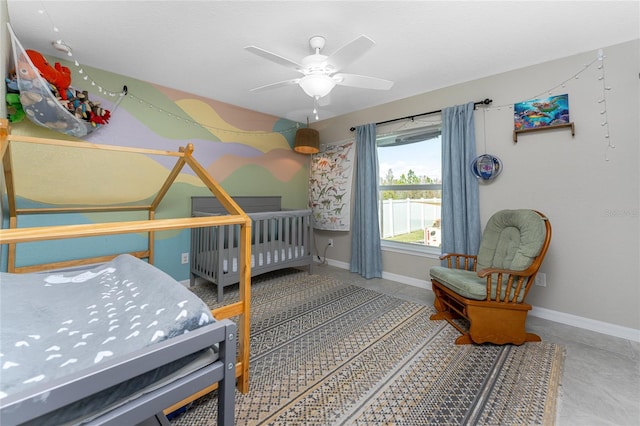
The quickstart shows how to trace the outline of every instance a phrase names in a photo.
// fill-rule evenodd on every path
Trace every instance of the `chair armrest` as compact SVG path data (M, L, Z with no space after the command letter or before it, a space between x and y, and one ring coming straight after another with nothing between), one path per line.
M477 256L473 255L458 253L447 253L440 256L440 260L447 260L447 267L450 269L463 269L469 271L476 271L476 264Z
M532 281L531 277L537 273L537 267L530 267L524 270L513 270L494 268L488 268L477 271L478 278L486 278L486 285L487 301L493 300L514 303L522 303L525 299ZM503 282L503 278L506 274L507 278L505 285L505 293L501 301L500 296L502 292ZM524 293L519 301L518 296L521 292L523 284L525 285ZM495 299L492 299L492 286L496 285L495 294ZM494 281L494 275L498 275Z
M519 270L513 270L493 268L488 268L477 271L478 278L479 277L483 278L493 274L503 274L510 275L527 277L533 273L533 271L525 270L517 271Z

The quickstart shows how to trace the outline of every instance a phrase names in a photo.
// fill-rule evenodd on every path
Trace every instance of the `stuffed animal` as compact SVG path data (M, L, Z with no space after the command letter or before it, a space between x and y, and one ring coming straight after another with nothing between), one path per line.
M24 119L25 115L22 104L20 100L20 95L16 93L6 93L6 99L7 105L8 117L11 123L16 123L21 121Z
M90 120L93 126L96 127L100 125L108 124L108 120L110 119L110 111L102 108L98 105L93 105L92 109L89 115L90 116Z
M17 68L16 71L17 77L21 80L26 80L28 81L35 80L38 75L29 62L26 56L22 54L18 58Z
M48 82L56 87L58 92L63 96L66 90L71 84L71 72L69 68L62 65L56 61L55 66L51 66L42 54L33 50L26 50L27 55L42 77ZM23 73L28 74L28 70L23 70L21 66L21 77Z
M67 122L59 116L59 106L55 104L57 101L48 97L44 97L40 93L23 91L20 95L20 101L27 116L33 121L46 127L51 129L62 130L66 129L68 126Z
M20 99L25 113L29 118L46 127L65 131L69 131L69 125L78 125L71 117L60 115L63 108L71 115L95 127L107 124L110 118L110 111L100 107L98 103L90 102L88 91L79 91L71 86L71 71L59 63L52 67L41 53L33 50L25 50L27 55L36 70L32 67L23 55L19 58L16 72L21 90ZM39 74L45 82L36 78Z
M79 119L90 122L93 127L98 127L101 125L108 124L110 117L110 111L101 107L99 103L95 103L89 100L89 93L86 91L79 91L70 87L66 89L65 98L59 101L68 111Z
M12 72L10 76L5 78L5 81L8 93L19 93L20 90L19 90L17 78L15 72Z

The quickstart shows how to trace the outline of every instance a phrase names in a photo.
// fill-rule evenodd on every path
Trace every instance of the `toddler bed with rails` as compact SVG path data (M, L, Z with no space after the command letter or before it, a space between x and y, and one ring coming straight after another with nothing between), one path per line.
M311 274L313 259L311 249L312 244L311 209L289 210L281 209L281 196L239 196L232 198L252 220L251 247L251 277L269 272L286 268L307 268ZM195 283L197 276L217 285L218 302L222 301L224 287L235 284L239 282L238 256L239 252L238 241L239 229L235 224L221 227L210 227L192 228L191 233L191 286ZM191 213L193 217L208 217L224 214L224 206L214 197L199 196L191 198Z
M0 277L0 424L55 424L168 424L166 414L216 389L218 393L218 425L234 425L234 402L236 385L240 392L248 392L250 270L248 266L251 220L193 158L192 144L175 152L85 143L10 134L7 120L0 120L0 139L9 228L0 229L0 243L7 267ZM21 187L14 182L25 156L14 154L34 145L38 149L64 149L175 157L176 164L151 202L145 205L35 208L19 206L16 201ZM156 232L204 227L227 226L231 224L240 227L240 299L214 310L176 280L153 265ZM86 258L75 258L43 264L16 266L17 245L33 246L45 241L63 240L70 244L79 239L125 234L148 235L146 250ZM156 219L156 209L185 164L189 166L227 210L224 215L203 217ZM147 211L148 219L84 224L18 227L22 215L44 214L120 212L125 211Z

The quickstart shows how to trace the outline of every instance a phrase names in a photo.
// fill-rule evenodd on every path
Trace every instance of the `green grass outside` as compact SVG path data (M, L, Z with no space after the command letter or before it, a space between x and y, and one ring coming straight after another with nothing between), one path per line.
M385 238L385 240L409 243L413 243L417 242L424 243L424 230L418 230L410 233L398 235L390 238Z

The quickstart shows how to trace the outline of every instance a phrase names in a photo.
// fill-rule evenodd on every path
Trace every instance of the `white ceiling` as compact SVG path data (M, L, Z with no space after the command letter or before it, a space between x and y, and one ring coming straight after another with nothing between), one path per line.
M320 111L320 120L337 116L459 83L627 41L640 38L640 1L628 1L338 1L46 1L8 0L9 20L23 46L49 55L60 56L51 46L52 40L61 39L73 49L74 58L83 64L250 109L301 122L312 116L313 100L296 85L261 93L249 92L252 88L301 76L296 72L245 51L244 46L254 45L296 61L311 53L307 40L315 34L327 38L323 53L328 55L363 33L373 39L377 45L341 71L348 73L367 75L395 81L390 91L379 91L336 86Z

